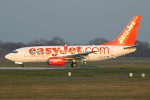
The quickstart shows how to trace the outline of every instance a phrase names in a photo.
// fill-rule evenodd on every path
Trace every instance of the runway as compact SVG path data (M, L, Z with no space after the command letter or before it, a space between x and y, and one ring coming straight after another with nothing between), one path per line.
M78 67L74 68L70 67L0 67L0 70L45 70L50 69L48 70L55 69L85 69L98 68L109 68L107 67Z

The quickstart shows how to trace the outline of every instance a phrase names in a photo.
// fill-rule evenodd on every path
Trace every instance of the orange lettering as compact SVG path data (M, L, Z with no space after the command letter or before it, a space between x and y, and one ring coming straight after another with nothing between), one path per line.
M95 51L99 51L99 48L97 47L93 47L92 50L93 51L95 50L93 49L98 49L96 50ZM98 54L96 52L93 54Z
M100 47L100 55L103 49L104 55L107 48L107 51L108 55L109 53L109 48L107 47Z
M34 48L30 48L29 51L30 54L33 55L36 53L36 49Z
M38 48L37 51L38 49L37 54L38 55L43 55L44 53L44 49L42 48Z
M51 48L46 48L45 51L46 51L46 55L52 54L51 53Z
M54 52L52 55L53 56L57 56L58 52L60 48L52 48Z
M79 47L76 47L79 54L81 51L82 47L78 46Z
M68 46L62 46L64 47L64 51L62 50L60 50L61 55L62 54L66 54L68 49Z
M87 52L87 49L92 49L90 48L92 47L87 47L85 50L85 52ZM89 51L91 50L88 50Z
M76 49L73 47L69 48L70 55L71 54L75 54Z

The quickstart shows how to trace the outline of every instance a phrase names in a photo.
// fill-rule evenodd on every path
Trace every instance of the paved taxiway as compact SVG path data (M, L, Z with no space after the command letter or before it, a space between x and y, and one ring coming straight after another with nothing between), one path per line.
M74 68L70 67L0 67L0 70L40 70L53 69L82 69L95 68L109 68L107 67L78 67Z

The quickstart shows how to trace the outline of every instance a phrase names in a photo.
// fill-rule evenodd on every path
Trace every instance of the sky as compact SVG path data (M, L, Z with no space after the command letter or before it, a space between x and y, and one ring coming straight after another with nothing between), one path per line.
M140 25L137 37L137 40L150 43L150 0L0 0L0 40L4 42L20 42L27 43L30 41L37 39L42 39L51 40L53 37L58 36L62 38L67 42L71 44L85 44L92 40L96 38L104 38L110 41L115 39L122 31L131 20L134 16L138 15L142 16Z

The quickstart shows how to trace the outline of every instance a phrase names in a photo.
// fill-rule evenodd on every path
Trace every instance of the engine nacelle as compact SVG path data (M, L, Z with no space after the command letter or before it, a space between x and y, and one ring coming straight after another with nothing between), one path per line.
M65 65L65 58L61 57L50 57L48 60L47 64L50 65Z

